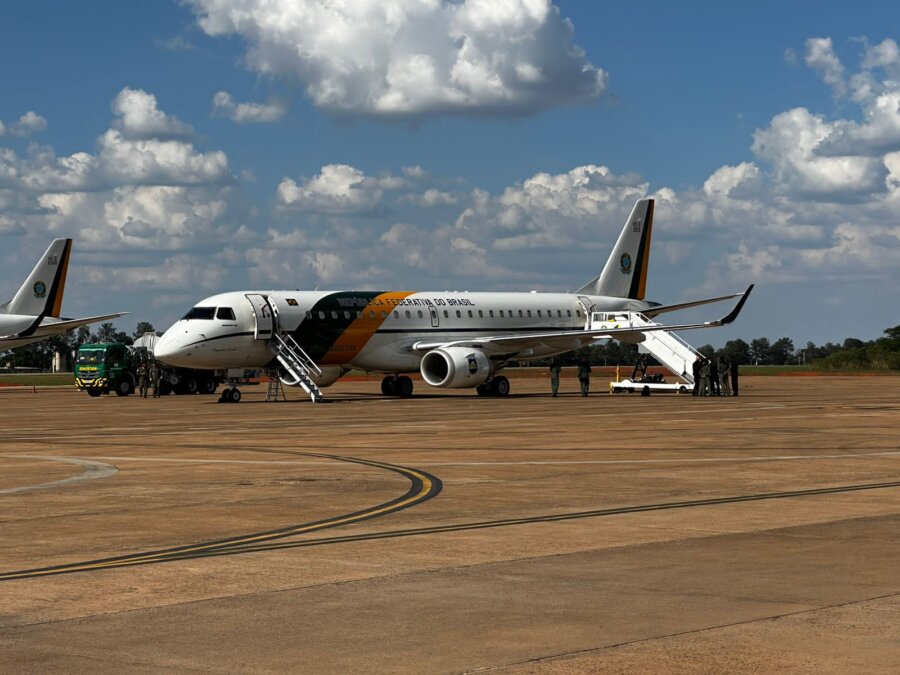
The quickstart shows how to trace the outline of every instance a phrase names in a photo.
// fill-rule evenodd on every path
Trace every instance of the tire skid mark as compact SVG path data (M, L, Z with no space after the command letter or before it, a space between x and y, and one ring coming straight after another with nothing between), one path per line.
M5 581L95 570L108 569L200 557L214 553L220 554L238 546L270 541L354 523L387 515L422 503L438 495L443 487L440 479L426 471L371 460L320 453L292 452L286 454L315 457L379 468L400 474L410 481L410 487L404 495L362 510L321 520L270 530L234 536L217 540L93 560L0 573L0 581Z

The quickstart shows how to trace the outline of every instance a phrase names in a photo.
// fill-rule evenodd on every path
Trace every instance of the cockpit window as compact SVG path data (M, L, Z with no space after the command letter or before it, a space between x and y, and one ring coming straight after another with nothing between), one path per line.
M183 318L188 320L193 319L212 320L215 314L216 308L212 307L201 307L197 306L192 308Z
M233 309L229 307L221 307L217 309L216 318L220 320L229 320L233 321L236 320L235 314Z

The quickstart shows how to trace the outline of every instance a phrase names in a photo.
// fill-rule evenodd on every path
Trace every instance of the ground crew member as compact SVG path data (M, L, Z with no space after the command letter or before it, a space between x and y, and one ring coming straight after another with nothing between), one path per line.
M718 365L721 396L730 396L729 378L730 372L730 367L728 361L724 359L720 359Z
M591 368L587 359L583 359L579 364L577 377L580 383L582 397L587 397L589 392L589 385Z
M152 394L153 398L159 398L161 394L160 390L161 388L162 372L158 364L154 360L150 373L153 390Z
M141 359L137 370L138 380L138 385L141 399L147 397L148 384L149 376L147 362Z
M710 396L710 363L708 359L704 358L701 367L701 373L700 396Z
M735 397L739 395L738 392L738 386L739 366L736 361L730 364L731 390L731 395Z
M719 370L717 361L710 359L709 363L710 391L710 396L720 396L719 383Z
M692 372L694 383L692 395L695 396L700 396L700 385L701 375L702 357L698 356L694 361L692 365Z
M551 389L553 397L557 397L559 385L559 381L561 368L559 360L555 358L552 358L550 364Z

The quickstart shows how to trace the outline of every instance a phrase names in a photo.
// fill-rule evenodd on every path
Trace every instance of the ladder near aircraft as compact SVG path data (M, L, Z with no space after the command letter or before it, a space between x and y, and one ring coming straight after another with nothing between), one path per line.
M693 385L692 363L701 355L697 350L673 332L659 331L648 331L643 333L643 341L638 343L639 349L648 353L675 375ZM589 329L598 330L628 327L639 328L658 325L639 312L592 312Z
M323 398L323 394L315 382L314 377L321 376L322 371L297 343L291 336L286 333L274 332L269 345L279 362L285 370L286 376L281 379L286 386L300 386L310 395L312 402L318 402Z

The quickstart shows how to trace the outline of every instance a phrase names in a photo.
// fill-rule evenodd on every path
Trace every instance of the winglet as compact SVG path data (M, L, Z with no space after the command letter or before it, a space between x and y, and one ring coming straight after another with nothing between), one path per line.
M742 297L730 313L718 321L712 322L715 325L726 325L732 323L737 318L755 285L751 284L748 288L742 295Z

